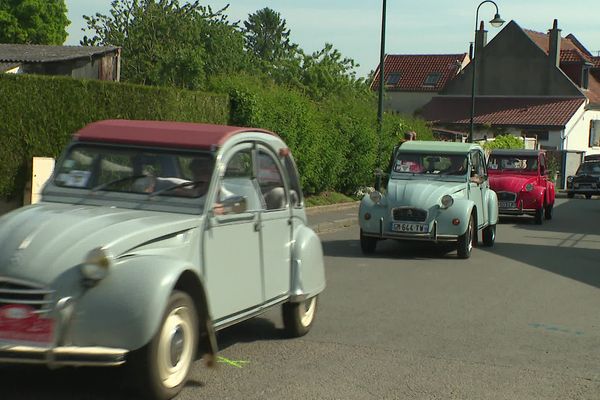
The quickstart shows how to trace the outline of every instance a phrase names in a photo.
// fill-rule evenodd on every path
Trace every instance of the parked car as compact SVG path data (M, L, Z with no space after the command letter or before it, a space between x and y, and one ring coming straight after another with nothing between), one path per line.
M488 159L488 171L490 179L490 187L496 192L499 203L499 213L510 215L529 215L533 216L537 224L542 224L544 218L548 220L552 218L555 199L555 185L548 177L546 153L541 150L498 149L492 151Z
M584 161L577 170L575 176L569 176L567 179L567 197L572 198L577 194L585 195L586 199L590 199L594 195L600 195L600 155L596 156L586 156Z
M483 150L479 145L466 143L419 141L407 141L394 151L386 193L376 191L364 197L359 207L360 241L362 251L367 255L375 252L378 241L386 239L428 241L438 243L455 243L459 259L470 257L473 246L477 244L479 231L481 231L484 246L492 246L495 240L498 209L496 194L489 187Z
M322 249L318 236L308 227L298 173L288 147L276 134L260 129L188 123L114 120L92 123L77 132L57 163L54 173L42 192L42 202L13 211L0 219L0 360L4 363L36 363L51 366L112 366L128 363L145 398L170 399L183 389L196 354L212 365L217 349L215 331L257 315L278 305L282 308L284 328L291 337L305 335L314 323L318 295L325 289ZM206 181L191 169L204 164Z

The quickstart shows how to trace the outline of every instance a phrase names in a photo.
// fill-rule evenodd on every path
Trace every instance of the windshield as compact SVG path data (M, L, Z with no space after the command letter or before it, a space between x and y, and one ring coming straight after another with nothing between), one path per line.
M466 155L458 154L433 154L407 153L399 152L396 157L392 167L393 172L405 175L445 175L462 176L466 174L467 170L467 159Z
M522 172L529 173L538 171L538 158L529 156L495 155L492 154L488 161L488 171L501 171Z
M57 168L53 183L60 187L87 189L94 191L108 191L115 192L157 194L164 196L187 197L199 197L205 194L213 171L214 161L210 153L190 153L149 149L91 145L82 144L71 147Z
M584 162L586 163L581 164L577 172L577 174L583 174L600 175L600 162Z

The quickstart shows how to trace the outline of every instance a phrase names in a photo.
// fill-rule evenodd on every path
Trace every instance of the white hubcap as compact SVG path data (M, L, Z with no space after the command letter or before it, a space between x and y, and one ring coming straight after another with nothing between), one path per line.
M161 330L158 347L157 362L159 374L164 386L168 388L172 388L182 383L186 376L190 367L193 357L193 344L192 319L190 314L190 310L185 307L180 307L173 310L167 317Z
M316 297L314 297L301 304L299 308L300 318L301 324L305 327L309 326L314 318L316 307Z

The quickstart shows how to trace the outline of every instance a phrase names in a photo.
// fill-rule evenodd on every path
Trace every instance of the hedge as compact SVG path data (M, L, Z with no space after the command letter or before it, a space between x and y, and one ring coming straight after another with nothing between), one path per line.
M93 80L84 80L60 77L0 74L0 179L0 197L8 198L20 195L31 172L30 161L33 156L57 157L74 132L91 122L104 119L143 119L188 121L227 124L229 116L229 101L226 95L212 94L168 88L161 88Z

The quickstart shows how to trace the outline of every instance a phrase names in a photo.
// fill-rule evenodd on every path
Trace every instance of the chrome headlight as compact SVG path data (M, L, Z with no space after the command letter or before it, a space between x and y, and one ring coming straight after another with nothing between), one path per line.
M446 209L452 206L454 202L454 201L453 197L449 195L444 195L441 199L441 208Z
M380 202L382 198L382 194L378 191L374 191L369 194L370 199L376 204Z
M80 270L83 277L90 280L97 281L104 279L108 274L111 267L114 262L114 257L104 248L97 247L89 252L81 265Z
M534 189L534 185L530 183L529 183L525 185L525 190L529 192L533 190Z
M574 176L568 176L567 178L567 182L572 182L574 178Z

